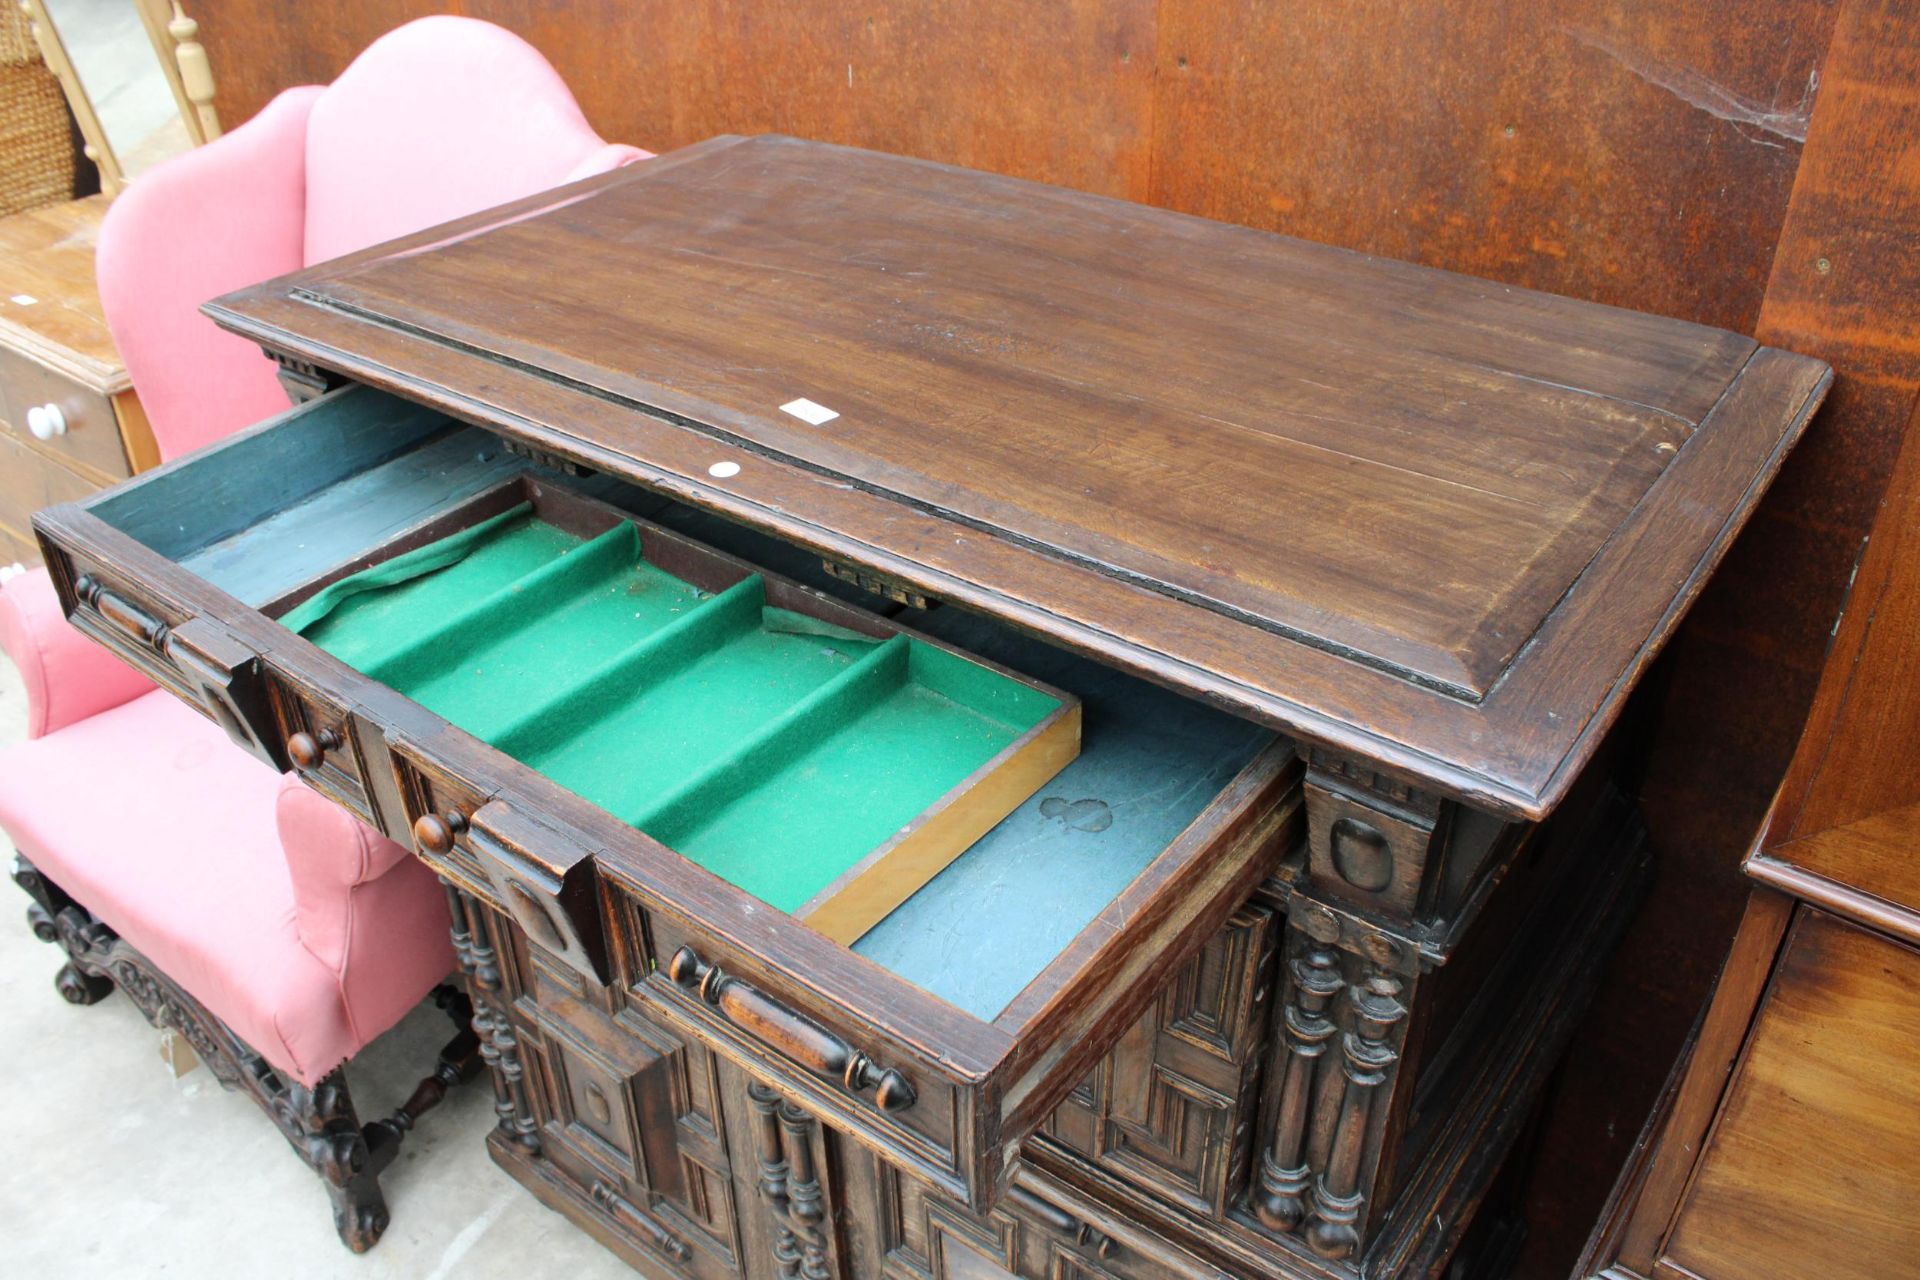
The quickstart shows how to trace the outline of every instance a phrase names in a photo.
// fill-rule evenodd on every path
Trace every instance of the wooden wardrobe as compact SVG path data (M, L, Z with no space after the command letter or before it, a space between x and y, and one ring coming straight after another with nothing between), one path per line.
M1760 840L1743 866L1754 887L1712 1002L1621 1180L1580 1273L1616 1280L1920 1278L1920 848L1920 555L1920 442L1909 432L1835 635L1809 722Z

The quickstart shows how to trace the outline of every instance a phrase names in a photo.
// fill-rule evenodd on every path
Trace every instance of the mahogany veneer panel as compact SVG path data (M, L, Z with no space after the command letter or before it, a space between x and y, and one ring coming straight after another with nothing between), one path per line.
M1881 925L1897 936L1914 932L1914 920L1920 919L1920 833L1920 804L1880 811L1842 827L1833 827L1772 848L1749 862L1749 873L1765 880L1763 864L1780 864L1890 904L1895 910L1889 919L1907 918L1904 926Z

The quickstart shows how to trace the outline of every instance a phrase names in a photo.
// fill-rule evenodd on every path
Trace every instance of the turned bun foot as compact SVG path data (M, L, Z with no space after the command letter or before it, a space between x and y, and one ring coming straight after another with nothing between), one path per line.
M56 974L55 985L61 996L68 1002L75 1005L91 1005L99 1002L113 991L114 985L110 979L86 974L69 962Z

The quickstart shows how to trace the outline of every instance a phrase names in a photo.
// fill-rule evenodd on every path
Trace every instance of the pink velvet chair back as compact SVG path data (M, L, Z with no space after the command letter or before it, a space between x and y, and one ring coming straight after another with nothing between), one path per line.
M468 18L427 17L397 29L369 46L313 105L306 136L307 192L304 261L311 264L615 167L646 153L602 141L588 124L559 74L531 45L501 28Z
M511 32L477 20L441 15L406 24L372 43L331 86L290 88L244 125L214 143L156 167L118 196L101 229L96 267L105 314L166 459L181 455L285 408L272 366L251 343L220 331L196 309L216 295L647 156L648 152L602 141L584 118L564 82L540 53Z

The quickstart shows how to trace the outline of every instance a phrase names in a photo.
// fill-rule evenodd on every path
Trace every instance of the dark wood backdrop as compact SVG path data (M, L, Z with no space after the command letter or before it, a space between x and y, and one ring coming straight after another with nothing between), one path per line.
M1920 389L1920 15L1887 0L1116 0L591 0L587 2L350 0L320 10L256 0L191 0L218 77L222 119L237 124L284 87L331 79L367 41L414 15L454 8L517 30L552 58L603 135L662 151L724 132L775 131L893 151L1068 185L1546 290L1722 325L1830 361L1840 373L1835 395L1660 667L1649 694L1642 797L1661 858L1661 877L1564 1072L1542 1133L1543 1171L1530 1196L1536 1230L1520 1275L1563 1275L1714 976L1744 895L1737 870L1804 722L1847 584Z

